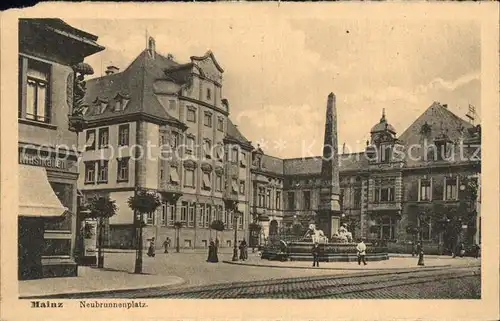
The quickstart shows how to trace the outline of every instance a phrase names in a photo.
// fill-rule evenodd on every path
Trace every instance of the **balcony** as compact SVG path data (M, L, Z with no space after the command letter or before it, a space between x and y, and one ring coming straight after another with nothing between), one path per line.
M182 189L180 185L181 184L173 184L165 182L161 182L160 184L159 191L165 193L182 194Z
M401 202L382 202L380 203L369 203L368 206L368 211L376 212L378 211L382 212L389 211L401 211L402 207Z

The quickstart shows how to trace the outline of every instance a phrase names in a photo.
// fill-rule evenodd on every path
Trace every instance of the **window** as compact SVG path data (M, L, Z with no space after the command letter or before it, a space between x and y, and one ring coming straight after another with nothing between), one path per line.
M243 229L243 225L244 219L243 215L239 215L237 221L238 219L238 229L241 229L239 230Z
M385 187L380 189L380 201L383 202L390 202L394 201L394 188L392 187Z
M278 210L282 209L281 208L281 191L276 191L276 198L275 202L276 206L275 208Z
M165 202L163 202L161 207L160 224L160 225L165 226L167 223L168 208L168 204Z
M212 114L209 112L205 112L204 115L204 125L208 127L212 127Z
M391 146L389 145L384 144L380 146L380 152L381 162L385 162L387 163L391 161Z
M203 186L202 186L204 190L210 190L211 188L211 173L209 172L203 172Z
M211 159L212 148L211 141L207 139L205 139L204 142L204 152L205 156L207 159Z
M231 151L231 162L236 163L238 163L238 148L233 148Z
M198 210L198 227L203 227L203 223L205 222L205 205L203 204L198 205L200 206Z
M119 128L119 136L118 145L121 146L128 146L129 144L129 124L124 124L126 125L120 125Z
M117 159L117 181L120 182L127 182L129 179L129 156L125 158Z
M171 134L170 146L172 149L176 149L178 147L179 143L179 133L172 131Z
M184 185L190 187L194 187L195 184L194 179L194 169L186 168L185 171L184 175L185 177L185 181Z
M246 162L246 153L242 152L241 151L240 158L240 166L242 167L246 167L247 163Z
M385 217L379 220L380 233L379 236L380 239L390 240L395 238L396 237L395 232L395 227L396 223L394 218L389 217Z
M211 89L209 88L207 88L206 94L207 100L210 100L212 95L211 94Z
M180 181L180 180L177 167L171 166L170 169L170 183L174 185L178 185Z
M304 202L304 209L308 210L311 209L311 198L310 191L305 191L303 192Z
M245 181L240 181L239 188L239 193L243 195L245 194Z
M196 122L196 109L194 107L190 106L191 107L188 107L187 111L186 120L192 122Z
M232 192L233 194L237 194L239 190L238 181L238 179L234 178L232 180Z
M183 222L187 222L187 211L188 203L186 202L182 202L181 209L181 216L180 221Z
M219 117L217 121L217 130L222 132L224 129L224 121L222 117Z
M85 183L95 183L95 176L96 172L95 171L96 163L95 161L91 161L89 162L85 162Z
M267 208L271 208L271 190L269 189L267 189L266 194L266 202L265 204Z
M100 183L107 183L108 179L108 160L102 160L98 162L98 173L97 182Z
M95 140L96 131L94 130L87 130L86 135L85 151L91 150L95 150L96 144L96 138Z
M50 91L50 65L35 61L22 58L19 65L20 69L19 74L22 88L24 93L20 100L19 116L27 119L46 123L50 123L50 101L49 97Z
M212 209L210 205L206 204L205 214L204 227L207 228L209 227L210 220L212 215Z
M292 210L295 209L295 196L294 192L289 192L287 193L288 205L288 210Z
M445 181L445 200L456 200L458 195L457 196L457 192L458 178L446 178Z
M361 189L359 188L355 188L354 191L354 200L353 209L360 209L361 207Z
M105 102L100 101L99 110L98 110L100 114L104 113L104 111L105 111L107 107L107 103Z
M261 187L259 187L258 190L258 206L261 207L265 207L265 188Z
M146 213L146 222L144 222L148 225L154 225L155 223L154 217L154 213Z
M420 183L420 196L419 200L422 201L430 201L431 199L431 181L428 179L421 179L419 183Z
M193 152L195 145L195 137L191 136L187 136L186 143L186 152L190 154Z
M99 131L99 149L106 148L108 147L109 143L109 128L105 127L107 128L100 128Z
M216 174L216 191L217 191L221 192L222 190L222 175L218 174Z
M167 225L169 226L173 226L173 224L176 220L176 206L173 204L168 204L167 209Z
M189 206L188 213L188 227L192 227L194 226L195 212L195 206L196 205L192 204Z

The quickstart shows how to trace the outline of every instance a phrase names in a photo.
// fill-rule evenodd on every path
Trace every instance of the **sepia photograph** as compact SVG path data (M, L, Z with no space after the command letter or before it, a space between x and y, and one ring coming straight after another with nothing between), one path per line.
M111 6L103 7L104 16L61 14L20 16L15 20L17 75L11 85L18 89L9 108L17 111L11 159L17 157L13 177L17 179L17 220L10 215L17 234L9 242L18 262L12 262L12 279L17 274L17 297L27 309L60 308L70 300L74 309L146 309L151 299L280 299L376 299L440 299L479 302L484 299L485 235L491 222L498 222L498 208L484 211L481 202L495 190L485 188L482 157L498 154L481 152L485 144L484 121L498 116L498 106L484 97L484 23L479 19L430 18L342 16L286 14L275 5L248 15L213 10L211 14L176 15L170 10L164 18L127 15L114 19ZM498 132L488 142L494 146ZM497 265L498 255L488 258ZM499 71L491 64L495 78Z

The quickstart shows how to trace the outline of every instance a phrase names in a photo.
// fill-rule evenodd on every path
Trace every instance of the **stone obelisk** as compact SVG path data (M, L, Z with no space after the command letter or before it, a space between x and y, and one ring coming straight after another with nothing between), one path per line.
M330 240L333 233L337 233L340 223L341 210L340 205L339 171L338 150L336 100L334 93L329 93L327 102L325 130L322 163L321 173L322 181L320 192L320 202L317 215L319 227Z

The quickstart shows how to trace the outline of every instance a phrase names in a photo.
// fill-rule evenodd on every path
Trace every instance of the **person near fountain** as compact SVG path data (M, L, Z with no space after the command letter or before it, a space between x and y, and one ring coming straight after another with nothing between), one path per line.
M210 241L209 249L208 254L207 262L212 263L217 263L218 261L217 249L214 242L212 241Z
M319 267L319 263L320 249L318 242L315 242L313 248L312 247L313 263L313 267L317 266L318 267Z
M356 248L357 249L358 265L362 265L361 264L362 261L364 265L367 265L365 257L366 253L366 245L363 240L364 239L361 239Z
M419 258L418 261L417 265L422 266L424 266L424 253L423 248L420 242L418 242L417 249Z

